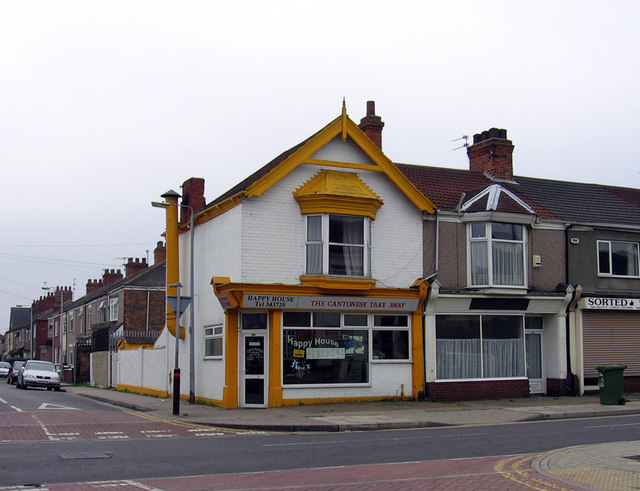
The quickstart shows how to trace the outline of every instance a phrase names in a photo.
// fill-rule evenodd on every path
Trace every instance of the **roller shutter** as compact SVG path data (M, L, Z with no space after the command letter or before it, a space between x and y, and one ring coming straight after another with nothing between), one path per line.
M625 376L640 375L640 314L636 312L604 311L589 311L583 310L584 370L585 378L597 377L597 371L595 367L606 364L614 364L627 365L627 369L623 372Z

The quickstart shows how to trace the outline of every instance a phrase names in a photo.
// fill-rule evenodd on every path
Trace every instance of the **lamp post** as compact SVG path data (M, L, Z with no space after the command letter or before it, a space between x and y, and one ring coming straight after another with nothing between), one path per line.
M166 203L168 202L151 202L152 207L165 208L173 206L188 208L190 211L190 267L189 290L189 294L192 298L192 302L190 306L189 325L189 346L190 352L189 365L190 369L189 390L189 404L195 404L195 358L194 354L195 348L195 330L194 315L195 307L193 303L195 301L194 296L194 209L189 205ZM176 318L176 333L175 337L177 346L179 335L179 322ZM176 350L176 368L178 368L178 364L177 347ZM177 296L179 301L180 295L178 286ZM179 285L181 286L178 282L175 286Z

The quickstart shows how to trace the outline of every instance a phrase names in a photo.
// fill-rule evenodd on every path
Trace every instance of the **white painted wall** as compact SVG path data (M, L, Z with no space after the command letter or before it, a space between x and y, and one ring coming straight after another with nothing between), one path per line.
M247 200L243 203L242 260L242 282L299 284L304 271L305 222L299 206L291 193L321 171L322 167L314 165L301 165L258 198ZM422 222L421 213L382 172L358 170L357 175L384 201L372 225L372 277L379 282L377 286L407 288L418 278L422 276Z
M169 392L169 370L166 363L166 349L162 348L141 348L136 350L126 350L118 351L116 359L117 373L117 384L121 384L145 388L152 388L161 391Z
M224 323L224 312L214 294L210 283L213 276L229 277L232 282L300 284L300 276L304 274L305 222L299 206L292 193L324 168L317 165L301 165L259 197L244 200L242 204L195 228L194 270L195 292L192 301L195 318L194 340L195 392L197 396L209 399L222 399L224 383L224 361L204 359L204 326ZM372 275L379 287L408 288L422 273L422 214L382 172L354 169L358 175L384 202L372 226ZM120 383L168 390L168 375L174 367L175 340L165 329L155 346L159 350L122 352ZM400 396L404 385L405 395L411 395L411 364L371 363L371 387L315 389L300 388L286 389L282 395L286 398L309 397L357 397ZM345 145L336 139L313 157L329 160L348 160L358 163L370 163L370 159L350 141ZM189 296L190 233L182 233L179 238L180 252L179 261L182 296ZM181 370L181 392L188 395L190 383L189 356L189 333L179 343L179 363ZM181 318L182 325L189 325L189 310Z

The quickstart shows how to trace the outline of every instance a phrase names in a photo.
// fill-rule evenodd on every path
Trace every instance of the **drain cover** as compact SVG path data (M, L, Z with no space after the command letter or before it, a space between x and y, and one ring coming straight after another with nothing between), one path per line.
M85 452L83 453L75 453L59 454L59 457L63 460L73 460L94 459L106 459L111 458L109 454L98 452Z

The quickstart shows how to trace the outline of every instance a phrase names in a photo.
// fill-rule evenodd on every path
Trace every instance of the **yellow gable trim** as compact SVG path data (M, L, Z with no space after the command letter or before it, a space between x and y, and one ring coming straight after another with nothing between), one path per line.
M244 196L251 197L256 197L261 195L277 182L286 176L298 166L311 158L318 150L329 142L337 135L348 135L391 180L414 204L419 210L434 213L436 209L435 205L416 188L403 173L399 170L349 117L341 115L326 126L313 137L271 171L247 188Z
M322 170L293 193L294 198L298 201L303 214L316 213L334 213L364 216L374 219L377 212L383 202L355 173L330 170Z

